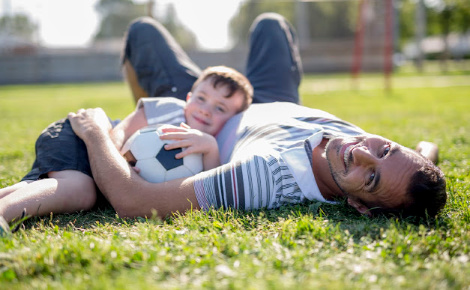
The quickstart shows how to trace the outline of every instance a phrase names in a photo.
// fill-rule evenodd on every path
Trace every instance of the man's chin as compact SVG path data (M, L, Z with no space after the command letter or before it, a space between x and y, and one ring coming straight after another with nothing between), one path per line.
M344 138L340 137L330 138L329 140L325 146L325 153L327 161L329 168L329 170L333 180L344 196L348 196L347 195L346 191L342 188L339 175L341 174L335 170L334 162L333 162L335 158L339 158L335 152L337 151L335 147L341 147L342 141Z

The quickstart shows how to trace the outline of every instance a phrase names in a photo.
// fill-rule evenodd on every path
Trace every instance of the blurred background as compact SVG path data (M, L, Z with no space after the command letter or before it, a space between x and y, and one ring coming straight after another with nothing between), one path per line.
M13 84L104 81L121 80L120 63L123 36L129 23L138 16L151 16L163 23L194 61L202 68L212 65L225 65L233 67L243 72L247 53L249 28L255 17L263 12L277 12L285 16L297 30L305 73L341 73L378 72L389 74L402 65L411 64L419 72L426 70L425 62L433 60L444 73L452 64L467 68L470 55L470 0L464 0L268 0L64 0L0 0L0 85Z

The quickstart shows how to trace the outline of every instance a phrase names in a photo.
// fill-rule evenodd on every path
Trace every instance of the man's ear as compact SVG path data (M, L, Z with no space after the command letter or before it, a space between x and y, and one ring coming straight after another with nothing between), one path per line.
M186 99L186 102L189 101L190 97L191 99L192 93L190 92L188 92Z
M357 211L370 217L371 215L371 213L368 207L363 204L359 201L350 197L347 200L348 204L356 209Z

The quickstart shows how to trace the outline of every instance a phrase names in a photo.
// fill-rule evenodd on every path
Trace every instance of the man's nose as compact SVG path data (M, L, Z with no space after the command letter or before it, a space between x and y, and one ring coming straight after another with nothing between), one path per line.
M367 147L363 146L362 146L354 148L352 153L353 157L353 163L357 166L366 166L373 165L377 162L377 158L369 151Z

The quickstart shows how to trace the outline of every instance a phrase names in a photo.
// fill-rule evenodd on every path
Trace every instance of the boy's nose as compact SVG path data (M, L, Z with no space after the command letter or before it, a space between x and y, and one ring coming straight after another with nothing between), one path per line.
M201 113L202 113L207 116L210 115L210 110L208 106L206 105L201 105L200 108Z

